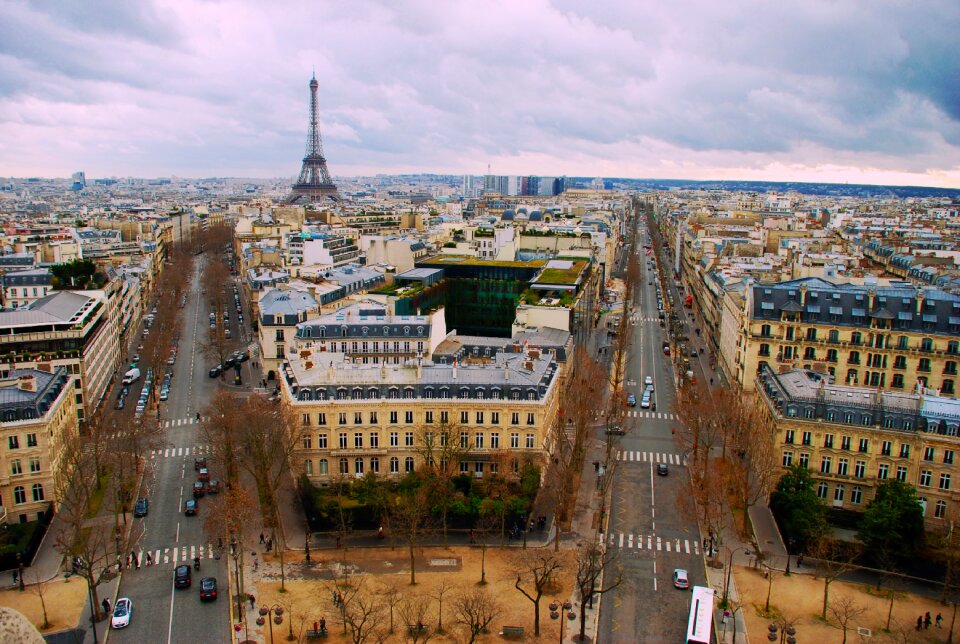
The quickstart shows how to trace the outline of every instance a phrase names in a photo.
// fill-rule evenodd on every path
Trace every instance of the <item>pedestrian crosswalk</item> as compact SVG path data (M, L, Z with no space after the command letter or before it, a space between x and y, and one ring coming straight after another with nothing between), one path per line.
M655 317L642 317L634 315L630 317L633 323L646 322L659 322L659 318Z
M662 463L681 466L686 464L683 456L679 454L628 450L622 450L617 453L617 460L624 462L637 462Z
M676 420L677 418L675 414L666 412L658 412L642 410L631 410L626 413L626 417L639 418L645 418L665 420Z
M151 450L150 459L206 455L211 455L214 449L208 445L198 445L200 446L175 447Z
M197 420L196 416L192 416L187 418L171 419L163 421L163 428L178 427L188 425L198 424L200 421Z
M700 556L700 542L694 538L692 542L688 539L672 538L665 538L652 534L616 533L605 534L599 535L599 543L604 544L608 547L614 547L618 549L655 551L696 556Z
M625 413L625 417L636 418L644 418L670 421L671 420L677 420L676 414L665 412L659 412L644 410L630 410ZM594 410L594 418L603 418L606 414L606 410Z
M180 563L192 563L196 557L201 560L210 559L220 559L219 550L211 544L204 545L188 545L159 548L151 548L135 550L136 558L141 568L147 565L148 561L152 561L153 565L167 564L176 565Z

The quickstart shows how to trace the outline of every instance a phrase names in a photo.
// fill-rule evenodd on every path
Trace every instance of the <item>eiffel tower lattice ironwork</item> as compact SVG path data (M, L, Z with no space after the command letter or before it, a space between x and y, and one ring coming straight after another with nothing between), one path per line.
M318 123L318 83L314 75L309 84L311 93L310 118L305 154L301 170L297 181L294 185L290 197L290 202L315 202L339 198L338 189L331 179L323 152L322 141Z

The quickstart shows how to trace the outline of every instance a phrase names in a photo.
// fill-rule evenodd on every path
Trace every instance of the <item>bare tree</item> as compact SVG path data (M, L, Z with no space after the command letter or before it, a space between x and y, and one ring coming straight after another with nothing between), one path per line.
M102 475L93 449L87 450L88 441L76 436L66 439L60 468L54 474L56 496L62 501L59 513L62 529L56 536L56 548L71 561L73 569L86 580L91 595L92 609L96 618L101 618L100 606L97 595L97 588L104 580L113 574L113 562L121 559L116 544L114 525L91 521L98 514L99 504L102 500Z
M430 598L422 595L413 595L405 599L400 605L400 614L407 628L407 638L415 644L428 641L432 635L427 625L430 602Z
M39 570L33 568L33 582L26 586L30 592L37 596L41 604L43 620L41 628L45 630L50 627L45 600L46 582L40 578Z
M443 607L444 597L450 593L454 589L454 585L447 580L444 579L439 581L430 596L438 602L438 618L437 633L444 633L443 620Z
M574 507L573 499L578 486L586 454L594 437L593 426L597 419L597 412L603 408L607 395L607 375L603 367L582 348L578 346L568 364L563 385L562 407L552 429L552 443L548 449L553 460L550 471L552 479L551 486L556 490L557 502L557 522L565 527L570 521L570 509Z
M729 441L735 454L728 464L729 483L743 509L743 523L740 527L742 535L748 532L748 513L750 508L766 498L775 485L782 471L778 458L777 448L768 428L762 421L754 406L744 397L738 387L714 391L717 414L721 424L720 432L723 438L724 452Z
M842 631L843 635L842 644L846 644L847 640L847 634L854 621L866 612L866 608L856 603L853 597L846 596L842 596L831 601L829 605L829 611L832 618L827 622L832 626Z
M540 637L540 601L544 593L549 589L561 567L561 561L554 553L546 551L527 552L516 560L516 567L519 572L514 587L523 594L534 606L534 626L535 636ZM531 587L529 591L523 588L524 578Z
M829 589L831 584L844 574L856 568L852 556L842 549L837 541L832 537L827 536L821 539L814 547L813 554L816 560L817 574L822 577L824 582L823 601L821 619L826 621L829 604Z
M403 599L403 595L398 587L394 583L390 582L384 587L380 593L384 603L387 606L389 615L389 633L394 633L394 613L398 608Z
M576 579L576 583L580 596L580 640L585 642L585 613L588 601L592 608L594 595L601 595L618 587L623 581L622 573L619 569L615 550L607 548L603 545L591 540L584 544L578 549Z
M399 494L390 508L391 526L396 535L408 548L410 568L410 585L416 585L416 549L424 536L429 533L432 526L430 510L432 504L427 490L423 488L419 488Z
M339 591L343 597L340 615L341 621L344 627L344 632L353 644L363 644L369 641L380 641L382 637L382 630L385 613L383 605L379 597L367 592L362 581L354 587L347 587L347 592Z
M465 627L469 638L468 644L474 644L481 635L486 632L491 622L499 616L501 611L497 601L486 589L475 589L461 593L454 599L454 613L457 622Z
M420 470L428 478L428 482L440 507L440 515L444 544L447 544L448 511L455 492L452 484L453 478L459 474L459 466L465 455L469 453L469 444L461 441L461 426L441 422L439 426L427 425L421 426L418 432L419 436L417 452L423 464Z
M281 569L281 589L285 589L285 576L284 559L285 544L277 506L277 492L285 476L289 476L291 458L301 439L301 433L292 410L285 405L276 405L263 395L251 395L242 401L238 408L242 416L242 422L233 425L238 429L236 444L239 464L252 476L256 484L261 505L261 511L265 526L271 531L271 537L275 542Z

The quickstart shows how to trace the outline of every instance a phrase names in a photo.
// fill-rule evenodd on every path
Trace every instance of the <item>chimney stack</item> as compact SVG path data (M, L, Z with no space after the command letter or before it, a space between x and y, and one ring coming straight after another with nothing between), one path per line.
M457 368L458 364L457 359L454 359L453 365L452 376L454 380L457 379Z
M21 390L31 392L36 392L36 383L34 375L21 375L18 380L18 385Z

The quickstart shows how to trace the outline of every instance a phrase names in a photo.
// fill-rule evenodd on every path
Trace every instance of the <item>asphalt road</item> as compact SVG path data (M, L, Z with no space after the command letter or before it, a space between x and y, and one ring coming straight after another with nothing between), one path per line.
M192 497L192 486L195 481L194 458L209 452L196 416L209 401L221 381L207 377L212 362L203 355L201 346L208 332L209 305L201 292L196 274L185 307L177 311L184 319L169 401L161 403L160 415L164 425L164 446L151 452L142 492L150 501L149 514L134 525L133 534L140 535L136 550L141 560L140 569L125 569L117 597L129 597L134 604L130 627L109 632L109 642L166 642L170 643L229 642L231 625L227 592L227 562L231 559L227 554L217 560L217 540L208 538L203 525L207 506L217 497L200 498L198 516L184 516L183 502ZM218 578L218 601L202 603L199 598L199 581L207 575ZM190 564L193 575L192 587L176 590L173 585L174 568L181 563ZM230 315L234 339L239 337L236 315ZM217 464L209 460L211 478L218 479ZM193 557L201 557L201 570L192 571ZM145 561L147 551L153 554L155 565L148 567ZM237 348L241 348L242 340L236 339Z
M625 382L626 392L635 394L638 402L628 413L627 434L620 439L620 458L615 472L606 544L620 552L625 584L604 596L598 638L599 642L683 642L689 610L690 593L672 587L672 574L677 567L687 570L691 586L706 584L702 550L694 509L690 503L689 482L682 455L674 442L672 430L676 425L674 405L675 387L669 358L663 355L661 345L667 334L659 324L655 273L647 265L648 256L642 246L645 227L641 220L639 250L643 267L638 302L633 314L635 323ZM653 377L655 410L639 407L646 375ZM657 474L658 463L667 464L668 474L663 476Z

